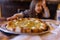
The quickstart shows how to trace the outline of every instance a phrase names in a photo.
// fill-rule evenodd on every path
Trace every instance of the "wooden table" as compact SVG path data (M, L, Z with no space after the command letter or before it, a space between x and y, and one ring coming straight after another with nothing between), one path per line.
M9 40L9 37L4 34L1 32L0 33L0 40Z

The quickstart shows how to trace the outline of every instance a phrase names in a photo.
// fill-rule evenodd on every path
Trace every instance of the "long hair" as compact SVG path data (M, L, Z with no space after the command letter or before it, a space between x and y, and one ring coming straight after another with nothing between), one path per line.
M33 15L35 17L34 13L35 15L36 11L35 13L35 7L38 2L42 2L42 0L32 0L31 4L30 5L30 10L32 14L30 14L31 18ZM32 15L32 16L31 17L31 15Z
M33 11L34 10L37 3L41 1L42 3L42 0L32 0L31 4L30 5L30 10Z

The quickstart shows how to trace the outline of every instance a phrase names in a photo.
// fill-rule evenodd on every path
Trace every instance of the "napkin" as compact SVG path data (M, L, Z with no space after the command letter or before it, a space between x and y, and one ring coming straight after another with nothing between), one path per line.
M18 36L17 36L11 39L12 40L41 40L41 37L37 35L20 35Z
M58 27L54 30L50 32L53 33L57 35L60 31L60 25L58 26L56 26Z

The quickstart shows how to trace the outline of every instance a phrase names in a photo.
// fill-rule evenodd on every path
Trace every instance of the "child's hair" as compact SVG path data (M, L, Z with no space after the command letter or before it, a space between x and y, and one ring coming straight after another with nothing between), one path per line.
M40 2L42 3L42 0L32 0L31 4L30 5L30 10L29 8L30 12L30 16L29 14L30 17L35 17L36 12L35 9L36 4ZM42 11L40 13L41 15L44 11L43 7L42 6Z
M35 7L38 2L42 2L44 0L32 0L31 4L30 5L30 10L33 11L34 11Z

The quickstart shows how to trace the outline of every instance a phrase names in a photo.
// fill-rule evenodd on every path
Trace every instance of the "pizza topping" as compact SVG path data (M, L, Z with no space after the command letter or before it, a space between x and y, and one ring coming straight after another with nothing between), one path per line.
M37 27L33 27L30 29L35 29Z
M15 32L20 33L21 33L21 27L20 29L17 25Z
M34 32L42 31L40 30L45 30L46 28L46 24L42 22L38 19L34 18L28 18L30 19L26 18L19 18L21 19L13 20L8 22L6 28L11 31L20 32L18 33L22 32L26 32L30 31L30 33L32 29Z

